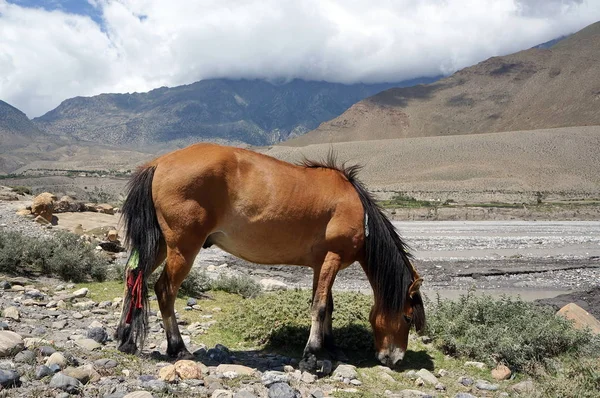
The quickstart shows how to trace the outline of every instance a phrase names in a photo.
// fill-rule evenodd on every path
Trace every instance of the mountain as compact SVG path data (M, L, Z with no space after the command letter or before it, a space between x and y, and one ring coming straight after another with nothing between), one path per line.
M33 120L42 129L52 134L112 145L149 146L167 143L181 145L193 142L206 140L257 145L271 144L306 132L317 127L322 122L336 117L357 101L394 86L404 86L433 81L437 78L423 78L400 83L378 84L358 84L350 85L298 80L277 84L262 80L235 80L219 79L203 80L192 84L170 88L164 87L145 93L121 94L103 94L91 97L78 97L66 100L53 110Z
M42 134L38 128L31 122L23 112L5 102L0 100L0 153L7 151L16 146L21 145Z
M559 41L549 48L534 48L505 56L493 57L474 66L463 69L449 77L430 84L404 88L392 88L357 103L338 117L322 124L315 130L303 136L287 141L284 145L300 146L317 143L432 136L485 133L577 126L600 125L600 22L589 26L579 32Z

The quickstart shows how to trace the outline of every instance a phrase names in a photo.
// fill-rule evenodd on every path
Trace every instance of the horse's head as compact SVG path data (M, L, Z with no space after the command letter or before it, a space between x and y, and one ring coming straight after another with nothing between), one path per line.
M394 314L389 314L382 310L381 304L376 301L371 310L370 319L374 334L377 359L386 366L393 367L399 363L403 358L407 349L409 332L413 324L418 332L424 328L425 322L425 317L423 305L419 290L422 282L422 278L417 278L412 282L407 291L402 310Z

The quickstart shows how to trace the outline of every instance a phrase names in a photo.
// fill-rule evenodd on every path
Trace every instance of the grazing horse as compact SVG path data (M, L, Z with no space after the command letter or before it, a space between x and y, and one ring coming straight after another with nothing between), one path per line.
M121 351L134 354L143 344L147 331L148 304L147 277L166 260L166 264L154 287L163 320L168 342L167 355L177 358L191 357L181 337L174 311L174 304L179 287L188 274L200 249L215 245L236 256L254 263L310 266L314 270L310 334L304 353L304 359L314 361L319 354L336 354L332 330L332 286L337 273L356 261L360 263L374 291L374 303L370 315L375 341L377 358L387 366L394 366L402 359L407 348L409 330L413 323L418 331L424 327L425 315L419 289L422 281L410 261L406 247L389 221L356 177L359 167L338 167L332 154L324 163L306 161L298 166L248 150L210 144L197 144L161 156L138 169L129 183L127 198L122 208L127 244L132 251L126 269L126 288L122 315L117 331Z

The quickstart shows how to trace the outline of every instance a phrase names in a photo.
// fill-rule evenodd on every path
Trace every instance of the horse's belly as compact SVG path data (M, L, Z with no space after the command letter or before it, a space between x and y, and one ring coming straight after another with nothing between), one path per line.
M248 261L260 264L279 264L302 265L310 265L311 247L305 242L301 242L288 234L275 231L269 234L246 230L245 232L229 231L219 231L209 236L210 242L231 254Z

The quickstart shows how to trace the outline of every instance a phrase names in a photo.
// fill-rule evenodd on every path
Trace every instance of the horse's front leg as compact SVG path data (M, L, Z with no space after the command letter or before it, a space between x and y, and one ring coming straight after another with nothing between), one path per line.
M317 370L317 358L328 352L324 349L328 347L329 343L333 343L331 331L331 312L333 309L333 302L331 292L332 285L339 270L341 265L341 260L339 255L330 251L326 256L323 264L319 267L315 267L313 279L313 294L311 310L311 326L309 338L304 351L301 367L306 370L313 371Z

